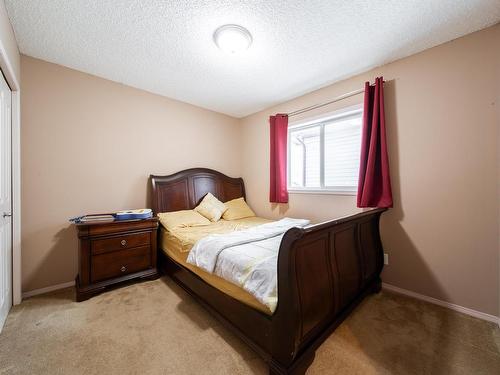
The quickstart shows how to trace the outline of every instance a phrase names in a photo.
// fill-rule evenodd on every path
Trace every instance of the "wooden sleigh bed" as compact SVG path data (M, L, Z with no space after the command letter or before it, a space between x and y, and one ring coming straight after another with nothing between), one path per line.
M303 374L312 362L317 348L349 314L367 294L379 291L381 286L380 274L383 267L383 252L379 231L379 216L387 209L375 209L303 228L292 228L285 233L280 246L278 258L278 304L273 315L267 315L233 298L210 285L190 270L170 258L159 248L159 267L217 318L250 346L269 364L269 374ZM244 184L242 178L231 178L217 171L201 168L185 170L168 176L151 176L152 194L152 206L155 213L168 212L194 208L209 191L223 202L245 196Z

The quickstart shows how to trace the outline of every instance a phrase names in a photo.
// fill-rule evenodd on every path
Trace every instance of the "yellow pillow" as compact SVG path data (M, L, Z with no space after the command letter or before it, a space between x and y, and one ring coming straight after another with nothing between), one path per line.
M171 231L180 228L196 226L200 226L209 225L210 221L203 216L193 210L182 210L180 211L176 211L164 213L159 213L158 215L160 222L167 230Z
M223 219L228 220L234 220L249 217L254 217L255 214L245 201L243 197L235 199L224 203L227 209L223 215Z
M214 222L218 221L226 210L226 206L214 196L210 193L207 194L200 203L194 210L198 212L205 217L211 221Z

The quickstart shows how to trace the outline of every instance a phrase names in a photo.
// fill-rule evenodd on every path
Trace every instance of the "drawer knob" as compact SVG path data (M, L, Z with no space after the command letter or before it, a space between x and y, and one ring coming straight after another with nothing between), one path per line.
M128 269L124 266L122 266L120 270L122 271L120 272L124 272Z
M124 246L128 243L127 242L126 240L121 240L121 245Z

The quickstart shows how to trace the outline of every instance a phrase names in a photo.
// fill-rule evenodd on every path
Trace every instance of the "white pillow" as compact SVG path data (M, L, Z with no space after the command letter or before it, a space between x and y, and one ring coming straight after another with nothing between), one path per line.
M214 196L209 192L203 199L198 206L193 209L208 219L213 222L219 221L223 214L227 209L225 205Z

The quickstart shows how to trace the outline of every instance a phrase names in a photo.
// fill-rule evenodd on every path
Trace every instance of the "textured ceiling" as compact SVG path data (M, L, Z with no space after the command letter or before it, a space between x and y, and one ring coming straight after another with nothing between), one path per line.
M263 0L247 1L225 0L202 1L188 0L5 0L21 53L237 117L244 116L371 68L420 51L494 24L500 21L500 0ZM253 34L253 46L241 56L229 56L217 49L212 40L213 30L226 23L236 23L245 27Z

